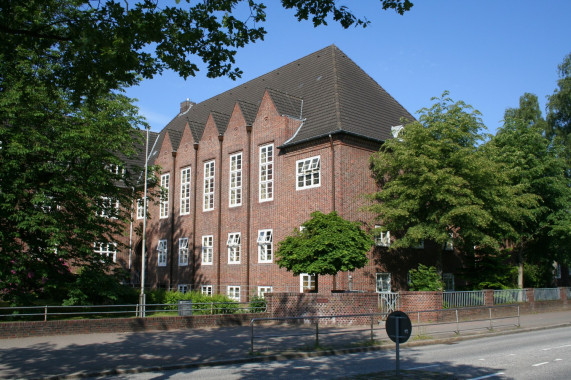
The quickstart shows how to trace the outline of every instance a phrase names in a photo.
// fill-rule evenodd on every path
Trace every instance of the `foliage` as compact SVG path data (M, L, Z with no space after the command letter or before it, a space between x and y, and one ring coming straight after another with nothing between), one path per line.
M467 284L466 288L470 290L493 289L513 289L517 287L517 275L518 271L517 267L512 264L510 252L508 251L497 252L489 249L484 249L477 252L477 255L468 260L475 264L464 269L464 273L460 277L464 279Z
M411 269L409 273L410 275L409 289L413 291L443 291L444 287L444 283L440 275L435 267L431 266L431 267L421 264L419 264L417 269Z
M78 271L75 283L71 284L69 289L68 296L62 303L64 306L81 305L100 305L123 304L129 304L136 303L138 295L136 290L128 286L121 284L124 274L122 269L110 274L105 273L92 267L85 267Z
M335 212L324 214L317 211L311 214L311 219L302 224L302 231L294 230L292 234L280 242L276 254L276 261L279 266L298 275L302 273L308 273L318 275L333 275L341 271L351 271L364 266L368 260L366 255L373 243L371 238L356 223L348 221L342 218Z
M548 97L547 110L547 120L548 124L547 133L547 137L553 139L556 144L561 143L565 148L565 154L567 161L568 176L571 176L570 170L571 166L571 53L564 58L562 63L558 66L559 74L558 87L551 96Z
M172 310L177 310L179 301L192 301L192 305L193 315L214 314L229 314L238 313L240 309L238 303L227 296L222 294L207 295L194 291L185 293L176 291L166 291L162 289L154 289L147 293L147 304L169 304L168 308Z
M545 122L541 117L537 97L531 94L525 94L520 99L520 109L506 109L506 118L503 126L484 148L491 158L502 166L511 186L520 188L527 198L537 200L520 206L525 210L528 217L520 220L514 224L517 233L509 237L515 252L527 259L536 262L542 261L548 265L552 261L568 262L571 258L571 215L569 211L571 203L571 189L569 180L565 175L565 161L561 145L553 144L544 136Z
M543 265L524 263L524 269L523 273L524 277L523 288L544 288L553 286L553 263L546 263Z
M69 267L89 267L89 271L102 272L111 267L110 261L93 253L93 242L112 243L122 232L122 226L128 218L140 174L138 168L130 168L125 177L108 169L137 154L135 147L143 142L136 129L147 126L130 100L121 94L124 89L159 74L166 69L172 69L185 78L196 74L201 63L206 64L207 76L238 78L242 72L235 65L236 50L261 39L266 32L261 24L266 21L265 4L252 0L177 1L165 4L153 0L96 2L81 0L32 0L24 2L8 0L0 3L0 215L0 296L9 300L30 302L75 281ZM283 2L284 7L297 9L297 20L307 19L310 14L315 25L326 24L330 17L344 27L368 24L356 17L345 7L331 0L318 2ZM412 7L410 0L382 0L383 9L394 9L401 15ZM119 202L122 207L116 214L105 199ZM105 211L110 217L99 217Z
M511 222L528 217L520 206L534 201L521 195L520 189L509 184L501 166L490 159L478 146L487 138L482 132L484 128L478 111L461 101L453 102L445 91L442 98L434 98L435 102L431 108L421 110L419 120L406 124L397 138L386 141L378 152L371 157L371 167L374 177L382 190L369 196L373 203L369 208L396 239L390 248L414 247L423 239L431 240L443 246L452 236L454 245L465 252L473 252L475 246L499 249L503 239L516 233Z
M262 312L266 311L266 309L267 303L265 297L255 295L251 297L249 304L249 308L250 312L256 313L258 312Z

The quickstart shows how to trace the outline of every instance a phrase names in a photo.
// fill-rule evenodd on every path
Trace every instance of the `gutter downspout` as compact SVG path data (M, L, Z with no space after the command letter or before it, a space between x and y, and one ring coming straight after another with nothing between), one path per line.
M193 290L198 290L195 289L196 283L196 266L199 261L196 257L196 249L197 245L196 236L196 230L197 208L197 182L198 154L199 144L195 142L193 145L194 149L194 171L195 169L194 178L193 203L193 214L192 218L193 222L192 233L192 243L191 270L191 286Z
M171 243L170 256L169 276L168 283L168 289L170 290L172 286L173 278L173 272L175 251L174 238L175 231L174 230L174 217L175 213L174 204L174 198L176 178L176 158L177 152L173 150L172 155L173 159L172 164L172 176L171 182L169 185L169 205L171 214L170 215L170 237ZM173 191L170 191L172 187Z
M331 183L332 201L331 208L332 206L332 211L336 211L336 184L335 179L336 177L335 172L336 168L335 161L335 153L334 149L333 138L331 134L329 134L329 138L331 153L331 159L332 163L331 172ZM337 290L337 274L333 274L333 290Z
M252 179L251 175L252 167L252 161L251 156L252 148L251 144L252 138L252 125L247 125L246 128L248 140L247 145L248 143L248 169L247 176L248 180L246 184L247 188L246 190L248 195L247 220L246 233L247 235L245 240L246 242L246 284L248 290L246 294L246 302L249 302L250 292L249 290L250 286L250 265L251 267L250 258L250 252L251 244L250 240L251 232L251 220L252 206L251 183Z
M218 165L219 167L216 171L217 175L217 179L215 183L219 184L218 185L218 227L217 231L218 241L218 261L216 277L217 290L216 293L221 295L221 266L222 248L221 223L221 197L222 193L221 191L222 185L221 179L222 169L222 155L223 139L223 135L220 134L218 137L219 143L219 156Z

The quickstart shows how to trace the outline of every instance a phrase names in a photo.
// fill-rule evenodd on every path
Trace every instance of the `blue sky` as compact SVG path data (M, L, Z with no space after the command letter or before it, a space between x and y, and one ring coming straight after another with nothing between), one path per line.
M137 104L154 131L159 131L177 114L180 103L187 98L197 103L334 43L408 110L414 114L421 108L431 106L430 97L439 96L447 89L454 100L462 100L479 110L490 133L494 133L500 125L506 107L517 107L519 98L525 92L536 93L545 116L546 97L554 92L558 78L557 67L571 51L571 0L437 0L431 1L413 0L414 8L402 16L393 11L382 11L379 0L360 0L346 3L357 16L365 16L372 23L366 28L350 28L345 30L333 22L315 29L310 21L297 23L292 12L283 9L277 0L266 0L267 8L266 39L239 50L235 61L244 73L236 82L226 78L210 79L203 70L197 76L184 80L171 71L127 90L127 95L138 99Z

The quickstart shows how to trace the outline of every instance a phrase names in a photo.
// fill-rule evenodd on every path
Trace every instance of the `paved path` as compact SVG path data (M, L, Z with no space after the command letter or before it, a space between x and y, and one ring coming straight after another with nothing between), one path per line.
M313 347L314 341L313 328L307 327L303 332L310 335L275 338L257 339L255 343L256 355L250 355L250 328L246 326L235 327L132 333L117 333L20 338L16 339L0 339L0 378L29 378L69 377L111 373L116 370L141 371L153 368L179 368L216 363L230 363L234 361L261 360L275 359L276 352L283 353L286 347L294 348L288 355L303 355L304 348ZM370 337L370 330L320 328L320 333L340 332L340 334L320 335L320 346L325 349L337 349L351 345L353 350L363 350L372 349L366 345ZM521 315L521 328L505 327L511 331L521 331L571 325L571 310L564 311ZM419 341L410 340L408 344L428 344L445 339L459 339L450 331ZM274 326L269 328L256 330L256 335L278 335L285 330L291 331L290 327ZM387 347L394 348L393 344L386 341L383 329L376 325L375 339ZM453 330L455 326L449 326L448 330ZM485 328L477 333L485 333Z

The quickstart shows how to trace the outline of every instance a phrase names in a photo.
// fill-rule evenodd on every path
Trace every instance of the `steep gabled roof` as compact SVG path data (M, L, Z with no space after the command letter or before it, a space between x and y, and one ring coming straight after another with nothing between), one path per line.
M289 146L333 133L345 132L381 142L391 137L391 127L401 124L401 116L413 121L414 117L336 46L332 45L270 72L193 106L187 111L176 116L161 133L164 134L168 130L182 131L188 121L194 136L202 136L202 131L209 115L231 115L234 106L238 101L248 123L252 121L265 91L268 91L279 112L290 117L304 119L303 124L296 133L285 145ZM220 133L224 133L227 125L221 125L223 117L215 116L215 120Z

